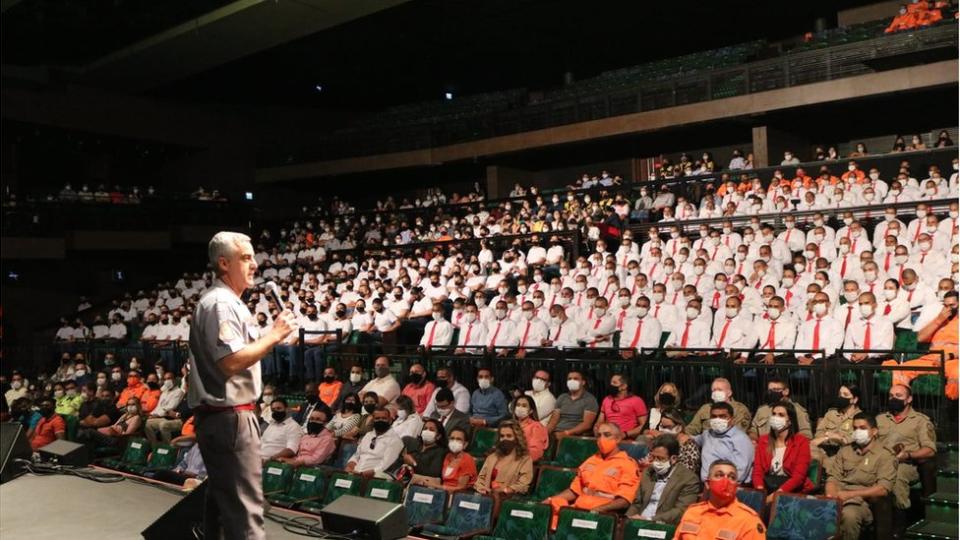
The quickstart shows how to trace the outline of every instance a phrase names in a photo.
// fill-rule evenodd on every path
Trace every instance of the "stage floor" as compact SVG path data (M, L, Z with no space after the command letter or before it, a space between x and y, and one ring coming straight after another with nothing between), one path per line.
M115 483L101 483L70 476L37 476L28 474L0 485L0 538L7 540L29 539L34 540L129 540L139 538L142 531L179 500L181 496L156 487L141 484L127 480ZM283 530L280 524L266 520L266 532L269 539L305 538ZM300 515L275 509L275 513L290 517Z

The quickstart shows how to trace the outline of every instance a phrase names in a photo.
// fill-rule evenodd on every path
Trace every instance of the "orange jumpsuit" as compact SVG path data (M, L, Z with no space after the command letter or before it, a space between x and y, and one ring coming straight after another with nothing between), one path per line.
M140 400L147 389L146 385L142 383L139 383L134 386L128 386L123 389L117 402L117 409L125 409L128 400L133 397Z
M745 540L766 539L766 529L756 512L748 506L735 499L732 503L724 507L717 508L708 501L696 503L689 506L683 515L675 533L674 540L722 539L727 540Z
M956 400L960 395L960 387L958 383L958 319L955 315L936 331L930 339L930 350L942 350L946 356L945 366L946 384L945 394L948 398ZM936 367L940 365L941 358L939 354L931 353L914 360L907 361L898 365L920 367ZM914 378L927 372L893 371L893 383L908 386ZM889 360L882 363L886 366L897 366L897 361Z
M623 451L618 449L605 459L598 453L591 456L579 466L577 475L571 483L570 490L576 494L577 498L572 504L557 496L549 498L553 511L551 528L556 529L560 509L567 506L572 506L577 509L590 510L609 503L619 496L629 502L633 502L640 483L640 474L637 462Z
M142 394L140 398L142 412L147 414L153 411L158 404L161 393L160 389L154 390L147 388Z

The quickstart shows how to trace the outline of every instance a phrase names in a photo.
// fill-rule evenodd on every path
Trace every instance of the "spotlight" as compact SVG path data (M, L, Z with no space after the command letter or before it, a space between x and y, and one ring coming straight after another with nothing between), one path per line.
M318 93L323 91L323 86L320 84L316 84L314 88Z
M444 95L445 99L448 100L448 101L453 99L453 93L449 92L446 92Z
M253 192L251 192L247 191L246 193L245 191L245 200L250 201L252 201L254 198Z

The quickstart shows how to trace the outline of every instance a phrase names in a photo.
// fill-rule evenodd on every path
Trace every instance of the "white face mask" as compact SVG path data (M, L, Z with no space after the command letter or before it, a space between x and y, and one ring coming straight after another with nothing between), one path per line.
M135 405L130 405L126 407L127 412L130 414L135 414L139 411Z
M870 442L870 437L869 430L865 429L855 429L852 434L853 442L860 446L864 446Z
M662 476L666 474L670 471L672 464L668 461L654 461L650 464L658 476Z
M782 311L778 308L772 308L772 307L767 310L768 315L771 320L777 320L780 316Z
M444 319L443 314L444 313L439 312L435 312L431 315L433 315L433 320L438 322Z
M569 391L574 392L578 391L581 387L581 381L573 379L567 379L567 387Z
M596 318L600 318L604 316L606 312L606 308L596 308L595 307L594 312Z
M686 310L686 314L687 318L691 320L696 319L699 315L700 311L695 308L689 306Z
M769 421L770 425L770 429L774 431L780 431L787 426L787 419L781 416L771 416Z
M497 319L503 319L505 318L507 314L507 310L503 309L498 309L495 311Z
M464 442L459 440L450 440L448 443L448 447L449 451L455 454L462 452L464 448Z
M826 313L827 309L827 305L824 303L817 303L813 305L813 311L817 316L822 316Z
M362 374L356 373L351 373L349 377L350 381L355 384L361 381L362 379Z
M709 421L709 426L711 431L715 433L722 433L728 430L728 423L726 419L718 418L711 418Z
M856 301L859 296L859 292L856 292L846 291L842 294L844 294L844 298L847 302L848 303L852 303Z
M874 311L874 307L869 304L860 304L860 310L861 314L864 318L868 318L873 315Z
M544 380L537 378L533 378L531 385L533 390L537 392L543 391L546 387L546 383Z
M161 387L163 391L168 391L174 388L174 384L173 381L168 379L163 382L162 387Z
M642 318L646 316L649 312L649 309L645 307L637 307L636 309L636 313L638 318Z
M653 294L652 292L652 297L655 303L659 303L663 302L664 298L664 294L659 292L654 292Z
M893 289L884 289L883 294L885 299L889 301L889 300L893 300L897 295L897 290Z
M711 392L711 398L714 403L720 402L725 402L727 399L727 393L722 390L715 390Z
M471 312L472 313L467 313L464 315L464 319L468 325L476 321L476 314Z
M488 378L478 378L477 382L480 389L486 389L490 388L491 384L491 380Z
M737 316L739 312L740 311L736 308L726 308L725 313L728 319L729 318L733 318Z
M702 266L699 266L699 265L694 267L694 274L698 276L702 275L706 269Z
M877 273L874 271L865 271L864 273L864 277L866 281L871 282L875 281L877 278Z
M519 406L514 408L514 413L517 418L522 420L528 417L530 413L529 408L524 406Z
M423 430L421 433L421 438L424 443L431 444L436 441L437 433L433 431Z

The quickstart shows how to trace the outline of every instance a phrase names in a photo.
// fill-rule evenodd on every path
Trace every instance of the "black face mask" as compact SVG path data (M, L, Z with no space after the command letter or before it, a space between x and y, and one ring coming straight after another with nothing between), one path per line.
M498 451L502 454L509 454L515 449L516 445L516 441L508 440L502 440L497 443L497 447Z
M359 404L351 402L347 402L343 404L342 409L347 412L358 413L360 412L361 408Z
M308 434L315 435L320 433L324 427L323 423L317 422L307 422L307 430Z
M897 398L891 398L888 402L888 409L892 414L896 415L901 413L905 410L906 406L905 400Z
M147 386L152 390L160 390L160 385L156 382L152 382L152 381L147 383Z
M369 414L372 414L373 412L376 408L376 404L370 403L363 405L363 409Z
M319 316L315 313L310 313L306 316L311 320L316 320L318 317Z
M286 415L286 411L273 411L271 415L274 420L278 423L282 422L286 419L287 413Z
M40 411L43 417L47 418L53 415L55 410L53 407L41 407Z
M336 379L336 377L332 375L326 375L328 376L324 376L324 382L329 383L333 383Z
M418 373L411 373L408 377L408 381L413 384L419 384L422 380L423 379L422 374Z
M662 408L665 408L674 406L676 402L676 398L673 394L667 393L662 393L659 397L659 403Z
M783 400L783 396L782 392L776 391L770 391L768 390L766 398L768 405L772 405L779 402Z
M373 427L375 431L378 435L382 434L389 430L391 426L391 422L384 420L377 420L373 422Z
M615 396L619 395L620 390L620 386L610 385L607 390L608 394L611 396Z
M336 310L336 315L338 318L342 318L345 317L346 313L346 311L344 310L338 310L337 312Z
M836 397L832 405L835 409L841 410L845 409L850 406L851 402L850 398L842 397Z

